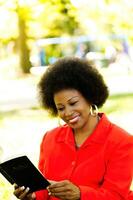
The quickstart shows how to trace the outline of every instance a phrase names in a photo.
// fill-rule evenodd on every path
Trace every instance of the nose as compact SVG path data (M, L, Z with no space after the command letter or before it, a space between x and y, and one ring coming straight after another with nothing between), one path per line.
M66 107L65 112L66 113L64 113L66 117L68 117L72 116L73 113L71 108L70 107Z

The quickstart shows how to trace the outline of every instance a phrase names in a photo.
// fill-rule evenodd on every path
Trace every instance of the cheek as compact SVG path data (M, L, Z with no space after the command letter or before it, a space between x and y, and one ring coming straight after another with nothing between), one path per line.
M86 119L89 117L89 113L90 113L89 109L85 108L87 109L83 110L82 114L84 119L85 117Z
M85 106L82 107L82 109L80 108L82 113L85 115L89 114L90 110L90 107L85 105Z
M62 119L64 118L64 113L62 112L58 112L58 116Z

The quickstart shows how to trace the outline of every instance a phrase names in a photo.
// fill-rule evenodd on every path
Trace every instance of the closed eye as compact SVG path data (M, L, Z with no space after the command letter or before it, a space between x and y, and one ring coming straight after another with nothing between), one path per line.
M58 111L63 111L64 107L60 107L62 108L57 108Z
M71 106L75 105L78 101L74 101L76 102L71 102L70 104Z

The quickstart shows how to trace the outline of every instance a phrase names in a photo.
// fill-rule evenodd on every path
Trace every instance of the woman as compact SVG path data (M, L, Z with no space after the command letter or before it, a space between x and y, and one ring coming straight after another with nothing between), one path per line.
M55 116L59 116L65 123L65 124L49 131L45 134L41 144L39 166L39 168L46 178L51 181L52 184L45 190L37 191L36 193L28 194L30 188L19 187L15 186L14 194L20 199L27 200L49 200L59 199L68 200L118 200L131 199L130 187L132 179L133 167L133 137L126 132L126 131L109 121L104 113L98 113L98 109L104 104L108 96L108 89L101 75L94 67L85 60L70 57L60 59L50 66L42 77L39 84L39 92L42 105Z

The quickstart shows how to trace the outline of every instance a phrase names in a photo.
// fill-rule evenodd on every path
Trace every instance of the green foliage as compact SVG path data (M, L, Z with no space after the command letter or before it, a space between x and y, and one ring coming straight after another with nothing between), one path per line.
M124 0L120 0L116 1L114 0L100 1L96 0L92 1L88 0L88 1L84 6L83 2L78 9L78 14L82 30L83 28L85 32L93 35L94 33L96 37L99 37L99 35L108 35L112 34L121 35L126 35L128 39L129 37L130 42L132 42L133 23L132 19L133 15L133 2L128 3Z
M126 112L124 113L132 112L133 110L132 102L133 96L133 94L118 94L110 96L108 100L107 99L107 103L103 106L102 110L104 110L107 114L118 113L118 114L122 113Z
M13 189L11 185L7 182L5 178L0 175L0 199L3 200L16 200L15 196L13 196Z
M133 38L133 20L131 20L133 17L133 5L132 1L127 2L124 0L107 0L101 1L97 0L79 1L81 4L77 7L73 5L70 0L47 0L29 1L9 0L5 1L1 0L0 3L0 22L1 26L0 37L2 42L3 40L5 45L6 41L12 40L16 40L18 45L18 50L20 59L20 63L21 67L24 72L28 72L31 65L29 57L32 46L28 46L27 44L31 38L34 42L39 39L42 38L73 35L78 35L85 34L95 36L99 41L101 35L112 35L110 34L119 35L126 35L132 44ZM53 46L56 48L49 47L48 50L52 56L56 50L58 51L57 46ZM108 45L108 40L101 44L102 47ZM75 0L76 4L79 2Z
M13 34L13 37L17 40L17 44L18 52L20 60L20 66L23 72L28 74L31 66L30 57L30 51L32 48L32 46L28 47L28 42L31 37L34 41L35 40L39 38L50 37L54 37L64 35L72 35L75 31L75 27L79 26L78 25L78 21L77 23L75 15L76 10L72 5L69 0L36 1L36 2L31 3L27 3L23 1L23 3L18 0L13 0L10 7L8 3L2 2L3 9L7 9L7 11L9 18L9 24L12 15L10 14L15 13L15 19L17 22L15 25L15 30L14 30L16 34ZM49 51L50 50L51 58L54 51L51 46L48 50ZM55 46L55 52L58 52L58 48L59 47ZM12 35L8 34L9 38L12 39ZM5 24L5 30L7 30L7 26ZM58 53L58 56L60 56L60 53Z
M44 36L47 37L54 37L64 35L66 34L69 35L73 34L75 31L75 29L78 25L78 21L77 23L75 12L76 14L76 10L72 5L69 0L53 0L49 1L43 0L39 2L41 2L43 7L42 11L38 17L38 23L41 23L43 28L44 28ZM47 29L47 33L46 31Z

